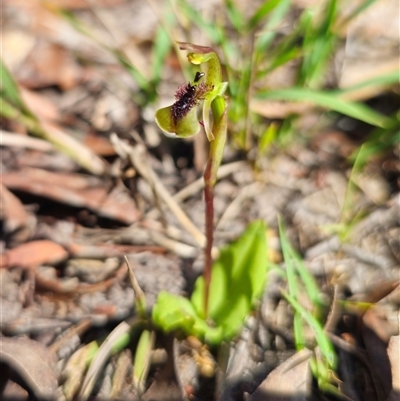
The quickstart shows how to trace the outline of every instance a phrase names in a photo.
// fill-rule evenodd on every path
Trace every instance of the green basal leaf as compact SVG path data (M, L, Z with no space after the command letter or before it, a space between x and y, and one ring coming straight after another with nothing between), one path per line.
M228 339L233 337L239 330L245 318L253 307L256 299L261 295L265 283L267 260L267 248L265 232L265 227L262 221L256 221L250 225L246 231L237 241L221 250L220 258L213 264L208 304L209 308L207 318L212 320L215 327L221 327L223 331L223 338ZM193 305L199 316L204 316L204 279L200 276L195 285L195 289L191 299ZM206 341L212 342L212 339L206 337Z
M163 291L158 294L157 301L152 310L152 318L155 324L164 329L164 331L169 332L178 329L187 330L194 325L194 323L197 317L194 308L188 299Z
M223 333L222 328L208 326L204 319L198 316L191 302L186 298L162 291L158 296L157 301L153 308L152 315L152 321L166 332L170 332L176 330L181 330L187 335L192 335L202 339L207 338L210 343L220 343L223 338Z
M237 241L221 250L220 258L214 263L209 298L209 312L206 320L204 317L204 281L202 276L196 281L195 289L190 301L185 298L165 292L160 293L152 312L152 318L154 323L165 331L181 330L188 335L193 335L212 344L217 344L225 339L229 339L236 335L242 325L245 318L253 308L255 300L260 296L263 290L266 276L267 258L267 249L265 231L265 227L262 221L256 221L249 226L245 232Z
M174 134L178 137L183 138L187 138L195 135L199 132L200 128L199 122L197 118L197 111L195 107L187 113L184 117L175 124L175 123L172 117L171 109L172 105L164 108L160 109L156 112L155 117L156 122L162 131L167 134Z
M140 393L143 393L145 388L145 384L150 365L151 355L154 347L155 339L155 333L148 330L144 330L141 334L136 350L133 368L133 381L136 387Z

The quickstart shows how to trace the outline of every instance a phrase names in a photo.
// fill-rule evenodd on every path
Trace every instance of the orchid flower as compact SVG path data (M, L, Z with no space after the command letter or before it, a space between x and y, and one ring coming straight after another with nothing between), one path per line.
M228 83L222 81L222 73L219 58L212 48L179 42L180 49L188 51L187 58L193 64L203 66L203 71L196 73L194 80L180 87L175 94L175 102L170 106L159 109L155 116L156 122L162 131L168 134L173 134L180 138L186 138L197 134L200 129L200 123L197 118L197 107L202 104L202 115L205 132L210 143L209 158L204 174L205 188L204 187L206 210L205 208L206 231L205 265L203 273L205 283L204 298L205 302L204 312L207 316L209 287L211 280L213 233L213 218L214 214L213 201L213 190L217 177L217 172L221 162L227 134L227 122L226 101L223 95L227 88ZM212 122L210 116L212 114Z

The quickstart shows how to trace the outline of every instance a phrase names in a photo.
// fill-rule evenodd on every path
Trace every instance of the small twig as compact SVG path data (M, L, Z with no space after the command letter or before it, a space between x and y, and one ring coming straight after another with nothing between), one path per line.
M90 328L92 324L92 320L87 318L84 318L76 324L68 329L67 332L63 337L56 341L48 347L52 352L57 353L60 349L60 348L65 346L66 343L76 336L80 336L84 333Z
M150 231L149 233L151 238L156 244L160 245L181 257L186 258L194 258L197 254L197 249L191 246L177 241L167 237L155 231Z
M132 330L133 324L129 324L127 321L123 321L110 333L100 347L98 352L94 358L87 372L79 393L76 399L87 400L97 380L101 373L104 366L112 353L116 343L124 336L129 336L130 331ZM136 323L141 325L141 322Z
M45 152L50 151L55 151L56 149L50 142L37 138L33 138L28 136L14 133L7 131L1 130L1 146L19 147L24 148L33 149Z
M129 262L128 258L125 254L124 257L126 264L128 268L128 272L130 281L135 294L135 304L137 308L138 312L138 313L142 318L146 318L146 304L145 295L138 282L134 273L134 271Z
M182 189L173 196L174 199L181 202L190 197L194 195L199 191L203 190L204 186L204 181L203 176L188 185ZM246 161L238 161L227 164L221 166L218 171L217 175L217 179L219 180L224 178L235 172L239 171L249 165ZM146 217L151 218L156 218L159 214L159 209L152 209L146 213Z

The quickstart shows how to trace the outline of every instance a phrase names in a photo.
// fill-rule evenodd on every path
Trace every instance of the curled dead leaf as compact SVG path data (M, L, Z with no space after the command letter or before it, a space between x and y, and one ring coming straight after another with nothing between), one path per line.
M43 400L50 399L54 399L58 384L57 380L56 359L55 354L39 342L24 338L14 338L0 337L0 362L5 364L20 377L23 385L32 392L34 393L37 398Z

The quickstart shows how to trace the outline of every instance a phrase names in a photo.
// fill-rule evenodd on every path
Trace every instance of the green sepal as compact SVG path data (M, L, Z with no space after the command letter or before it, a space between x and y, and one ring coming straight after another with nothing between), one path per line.
M186 115L175 124L173 119L171 110L172 106L167 106L169 107L162 108L157 111L155 115L155 120L157 124L162 131L167 134L171 134L177 137L182 138L187 138L195 135L199 132L200 128L199 122L197 118L197 112L196 108L191 109Z

